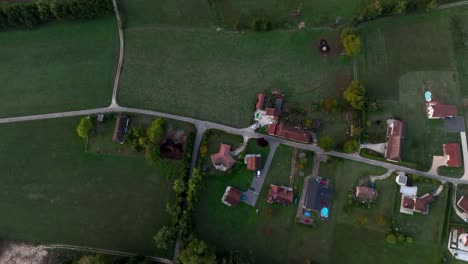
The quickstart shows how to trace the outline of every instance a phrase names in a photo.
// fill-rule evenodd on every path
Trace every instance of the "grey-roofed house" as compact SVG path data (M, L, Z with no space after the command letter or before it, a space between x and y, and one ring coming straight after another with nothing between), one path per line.
M319 177L318 178L312 179L308 182L306 196L304 200L303 209L310 211L314 211L319 212L324 208L331 209L331 203L333 192L330 186L328 179Z

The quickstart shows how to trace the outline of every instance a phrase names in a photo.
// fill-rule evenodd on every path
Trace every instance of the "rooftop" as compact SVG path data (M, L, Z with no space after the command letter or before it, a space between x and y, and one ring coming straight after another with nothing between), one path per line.
M460 145L457 143L453 143L449 144L443 144L444 154L447 158L447 165L449 166L456 167L460 167L462 164L461 160L461 156Z
M241 198L242 194L240 191L230 186L228 186L225 191L221 200L223 203L229 206L234 206L238 204Z
M222 170L226 170L230 168L234 165L236 161L232 158L231 153L231 146L226 144L221 144L220 147L219 152L211 155L211 159L214 166L218 169Z
M333 193L332 189L328 185L323 183L320 178L316 179L311 179L308 183L305 200L303 205L304 209L318 211L325 207L330 209L331 205L331 201Z
M125 136L127 132L129 123L129 119L127 116L123 115L118 115L116 119L116 121L112 140L119 143L123 144L125 140Z
M290 205L293 203L294 195L292 188L283 186L279 186L272 184L271 183L270 188L268 193L267 202L270 203L277 203L285 205Z

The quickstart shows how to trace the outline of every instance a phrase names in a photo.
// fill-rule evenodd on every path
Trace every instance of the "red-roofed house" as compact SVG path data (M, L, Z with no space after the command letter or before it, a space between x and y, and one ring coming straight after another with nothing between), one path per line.
M356 189L355 195L357 199L364 202L368 202L374 200L378 195L377 191L375 189L364 186L357 186Z
M447 159L447 166L455 167L459 167L462 165L461 160L461 154L460 145L457 143L453 143L449 144L443 144L444 157L445 155Z
M434 201L434 197L432 193L427 193L419 197L418 197L402 195L402 201L401 203L400 212L413 215L413 212L417 212L423 214L428 214L429 210L429 205Z
M401 153L401 146L403 135L403 122L401 121L392 119L387 121L388 125L387 132L387 147L385 153L385 157L387 160L394 161L401 161L400 155Z
M281 115L281 110L280 110L273 108L266 108L266 116L267 116L276 120L278 120Z
M259 93L257 96L257 98L256 109L259 110L263 108L263 104L265 99L265 95L263 93Z
M230 186L228 186L225 191L221 200L222 202L228 206L234 206L238 204L241 198L242 194L240 191Z
M433 119L448 118L456 116L458 111L456 106L454 105L450 105L442 104L437 101L434 101L430 103L427 103L427 114L429 119Z
M466 212L464 213L468 213L468 197L464 196L462 196L457 203L458 206Z
M244 159L244 163L247 164L247 169L251 171L258 171L262 169L262 160L260 155L247 154Z
M229 169L234 165L236 161L232 158L231 153L231 146L226 144L222 144L221 143L219 152L211 155L212 164L213 164L216 169L223 171L225 171Z
M279 186L271 184L270 187L268 194L267 201L269 203L278 203L284 205L290 205L293 203L294 195L292 188L289 187Z
M277 127L274 135L280 137L288 139L305 143L310 143L312 138L311 133L305 130L296 128L294 127L282 125L277 125Z

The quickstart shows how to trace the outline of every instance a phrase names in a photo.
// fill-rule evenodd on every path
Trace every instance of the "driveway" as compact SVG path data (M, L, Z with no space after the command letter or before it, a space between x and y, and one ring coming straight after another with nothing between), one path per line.
M265 179L268 174L269 168L271 165L271 163L277 148L279 144L279 142L273 141L269 141L270 147L270 151L266 161L265 164L264 168L261 173L260 177L253 176L253 179L251 183L250 188L248 191L243 193L243 195L247 197L246 198L243 202L254 207L257 201L260 192L261 192Z

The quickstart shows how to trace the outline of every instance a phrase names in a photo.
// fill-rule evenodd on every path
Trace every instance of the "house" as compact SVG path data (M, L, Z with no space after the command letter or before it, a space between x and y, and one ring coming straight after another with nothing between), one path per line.
M112 140L121 144L123 144L125 140L126 132L127 134L130 119L127 116L119 114L116 119L116 121Z
M458 200L457 205L457 206L461 208L466 213L468 213L468 197L464 196L463 196Z
M220 147L219 152L211 155L211 159L213 166L217 169L221 171L225 171L229 169L234 165L236 161L232 158L231 153L231 146L226 144L221 144Z
M387 133L386 137L387 141L387 146L385 152L385 157L387 160L394 161L398 162L401 161L400 155L401 153L401 148L403 133L403 122L398 120L391 119L387 121L388 126L387 129Z
M306 191L306 195L303 204L303 209L307 211L311 211L320 212L320 214L323 218L327 218L331 207L331 203L333 192L329 184L329 179L319 177L314 179L309 180Z
M272 119L277 120L278 120L282 113L281 110L280 110L273 108L266 108L266 116Z
M225 191L223 195L221 200L225 205L230 206L236 206L239 202L241 199L242 193L238 190L230 186L228 186Z
M279 186L272 184L271 183L267 198L267 202L271 204L276 203L284 205L290 205L293 203L294 195L293 190L291 187Z
M264 101L265 99L265 95L263 93L259 93L257 96L256 110L259 110L263 108Z
M453 105L442 104L437 101L433 100L434 101L428 102L426 103L427 109L427 114L429 119L434 119L449 118L457 116L457 111L458 113L457 106Z
M427 215L429 211L429 205L434 201L434 197L432 193L427 193L419 197L414 196L410 196L403 194L402 196L400 210L401 213L409 214L412 215L414 211L415 212Z
M370 202L376 199L378 195L377 191L375 189L367 187L368 186L357 186L356 188L355 195L356 199L357 199L364 202Z
M247 166L247 169L251 171L260 171L262 168L262 162L261 155L249 154L247 154L244 159L244 164L248 165Z
M454 258L457 259L464 261L468 261L468 234L464 228L462 227L452 227L451 231L450 229L448 244L448 249Z
M268 127L268 133L269 135L273 135L279 137L304 143L310 143L312 139L312 135L309 131L289 126L278 124L270 124Z
M447 160L447 166L454 167L459 167L462 165L461 160L461 156L460 145L456 143L451 143L449 144L443 144L443 148L444 154Z

